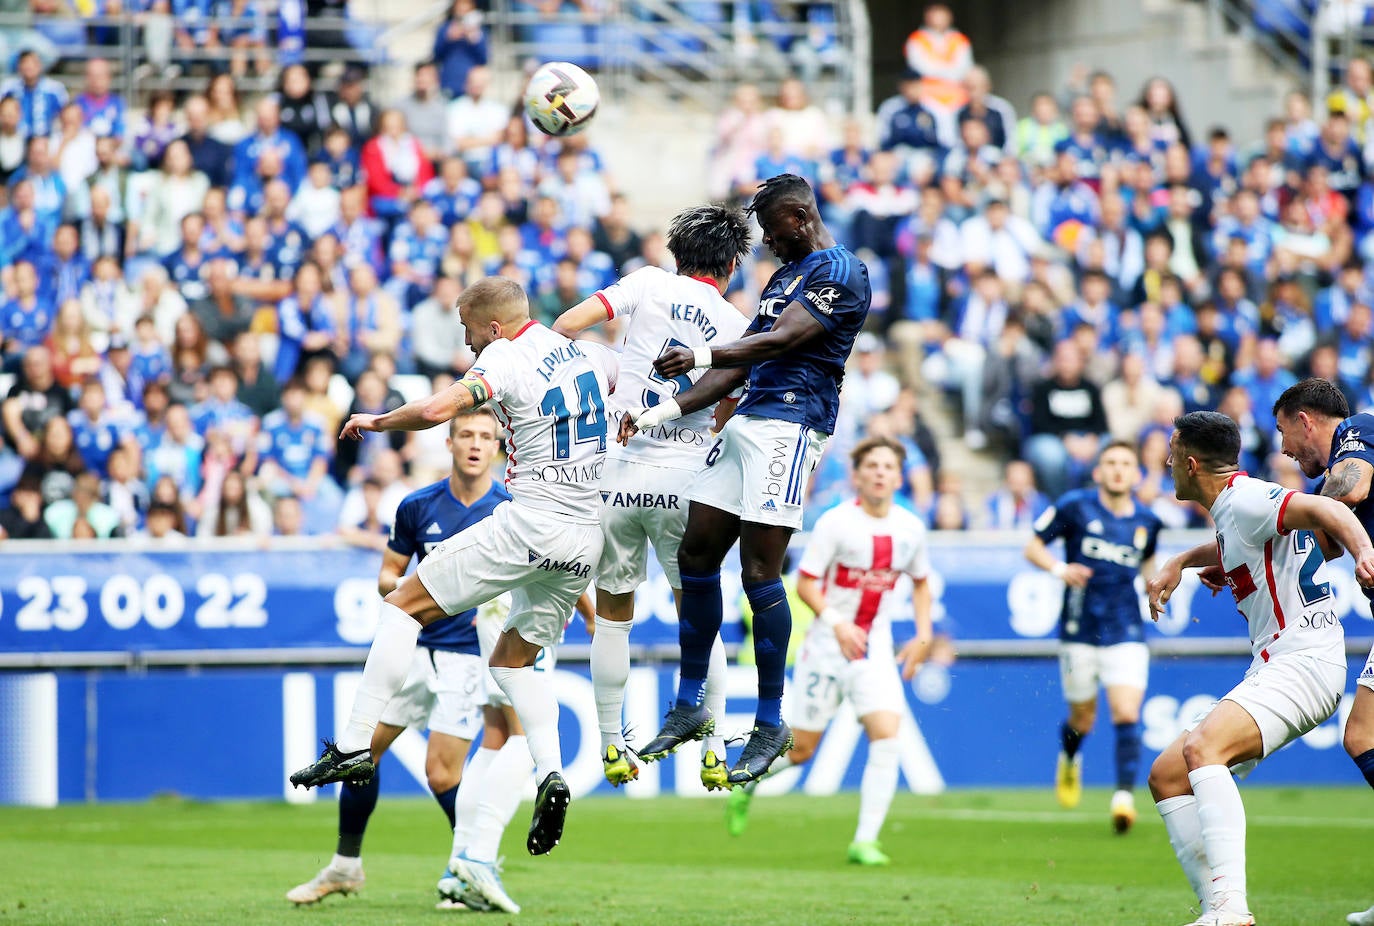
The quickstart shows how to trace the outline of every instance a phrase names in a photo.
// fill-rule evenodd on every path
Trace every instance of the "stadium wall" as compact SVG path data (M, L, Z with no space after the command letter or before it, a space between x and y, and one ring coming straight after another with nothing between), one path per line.
M34 553L34 545L8 544L0 557L0 768L0 804L50 805L64 801L141 799L170 792L198 798L317 799L316 792L290 791L285 775L313 758L319 739L345 719L375 620L375 553L287 544L269 551L245 547L165 551L111 542L67 553ZM961 655L951 665L928 665L907 690L902 769L908 788L928 794L948 787L1044 785L1052 773L1062 707L1053 639L1062 588L1053 578L1024 564L1017 535L962 535L934 540L938 629L955 639ZM1148 761L1198 713L1238 681L1249 662L1245 625L1227 599L1200 595L1192 579L1175 594L1167 620L1146 629L1156 656L1143 717ZM655 574L642 593L634 641L644 662L633 671L627 702L631 727L650 732L676 687L670 662L677 632L666 581ZM585 632L574 622L556 669L569 780L580 793L610 790L601 779ZM1350 783L1354 772L1340 745L1341 726L1353 695L1352 686L1339 715L1263 765L1255 779L1272 783ZM865 749L856 720L843 711L811 766L770 780L766 788L822 794L859 785ZM1370 614L1345 563L1328 569L1350 642L1352 685L1371 634ZM647 769L629 795L701 794L691 749L677 759ZM385 791L422 794L424 743L420 734L408 731L383 769ZM753 712L753 669L732 667L727 731L746 731ZM1088 784L1109 785L1111 737L1105 729L1085 746ZM231 769L206 775L202 757L229 744L235 753ZM738 645L744 634L739 614L728 608L727 640ZM1168 535L1165 552L1190 546L1200 535ZM729 572L726 600L738 600L738 572Z

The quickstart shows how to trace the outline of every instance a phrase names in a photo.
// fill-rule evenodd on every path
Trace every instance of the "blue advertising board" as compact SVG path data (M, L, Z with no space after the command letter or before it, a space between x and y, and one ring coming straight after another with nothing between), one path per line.
M378 553L316 542L264 547L185 547L170 549L110 542L57 552L36 544L8 545L0 549L0 654L276 649L367 646L376 625ZM1056 578L1027 564L1020 553L1026 537L1009 534L934 535L931 552L937 619L955 640L1019 641L1054 637L1064 587ZM1157 625L1146 625L1149 637L1223 638L1233 641L1245 634L1245 624L1227 595L1211 597L1191 573L1172 599L1168 615ZM669 586L651 556L649 581L638 592L634 644L649 646L677 643L676 617ZM1374 628L1347 559L1324 566L1350 637L1369 636ZM724 570L727 638L740 639L737 604L743 600L737 567ZM1183 549L1211 535L1198 533L1169 536L1161 553ZM587 642L575 622L569 642ZM793 547L799 554L805 539L800 537Z

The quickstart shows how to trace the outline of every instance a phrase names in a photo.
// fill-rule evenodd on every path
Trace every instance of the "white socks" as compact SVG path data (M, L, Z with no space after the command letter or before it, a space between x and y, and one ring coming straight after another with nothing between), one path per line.
M397 607L383 601L376 634L369 651L347 725L337 740L338 750L344 754L369 749L374 730L387 704L402 687L412 665L417 638L421 629L420 623Z
M703 704L710 710L716 722L715 732L703 739L702 748L703 759L707 751L713 751L720 761L725 761L726 757L725 739L722 731L727 700L726 683L727 662L723 642L718 633L715 639L711 650Z
M477 751L464 770L455 800L455 824L453 834L453 855L458 855L472 840L476 830L479 793L488 777L487 772L499 750L482 748Z
M1200 900L1201 912L1206 913L1213 909L1211 894L1212 871L1208 864L1206 849L1203 843L1201 826L1196 797L1192 794L1163 799L1157 802L1156 806L1166 828L1171 846L1195 895Z
M854 838L855 842L876 841L896 791L898 779L898 740L894 737L870 742L868 756L861 782L859 819Z
M333 855L328 867L337 872L352 875L361 875L362 871L361 859L358 857L352 857L336 854Z
M517 810L525 784L531 774L532 764L526 736L510 736L499 751L481 750L494 753L476 794L476 816L472 838L462 847L458 846L456 830L453 854L458 854L465 849L468 857L481 862L496 862L501 836Z
M591 648L591 670L603 755L607 746L613 745L622 751L625 746L623 731L623 706L630 668L629 637L633 622L609 620L598 615L595 619L595 628Z
M532 667L513 668L492 666L490 671L519 717L527 738L529 751L533 757L540 782L552 772L562 772L561 749L558 730L559 706L547 673L535 672Z
M1212 892L1215 910L1237 913L1247 913L1245 854L1246 821L1242 799L1229 769L1223 765L1211 765L1192 770L1188 776L1196 799L1201 828L1201 836L1212 875Z

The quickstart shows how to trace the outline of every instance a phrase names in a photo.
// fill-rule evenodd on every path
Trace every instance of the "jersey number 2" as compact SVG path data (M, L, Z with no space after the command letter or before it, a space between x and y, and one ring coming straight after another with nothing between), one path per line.
M555 416L553 432L553 453L555 460L567 460L570 456L572 443L597 442L597 452L605 452L607 436L607 425L603 401L594 372L585 372L575 377L574 384L577 395L577 415L570 414L563 387L554 387L547 391L540 405L540 413Z
M1305 606L1310 606L1318 602L1331 597L1332 593L1330 582L1315 583L1315 574L1325 560L1323 553L1311 531L1296 531L1293 536L1293 552L1298 555L1307 554L1299 571L1299 588L1301 597Z
M649 377L651 383L672 385L672 396L678 395L693 385L690 375L685 374L669 379L662 378L655 370ZM661 402L663 398L659 392L652 388L647 388L643 391L642 402L645 408L652 408ZM659 354L665 353L672 348L689 346L674 338L666 340Z

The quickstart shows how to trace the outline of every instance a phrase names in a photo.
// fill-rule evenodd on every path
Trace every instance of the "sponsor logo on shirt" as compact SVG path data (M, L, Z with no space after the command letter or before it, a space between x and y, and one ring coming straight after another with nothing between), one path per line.
M587 579L590 575L590 565L576 562L577 561L555 561L545 557L536 567L537 569L550 572L561 572L571 574L582 579Z
M807 291L802 295L820 312L828 316L833 313L833 304L840 299L841 294L837 287L827 286L819 290Z
M680 510L679 499L678 495L656 493L628 493L601 491L603 503L613 507L629 507Z
M441 526L436 522L432 522L430 526L426 530L426 534L432 535L437 534L442 534L443 532Z

